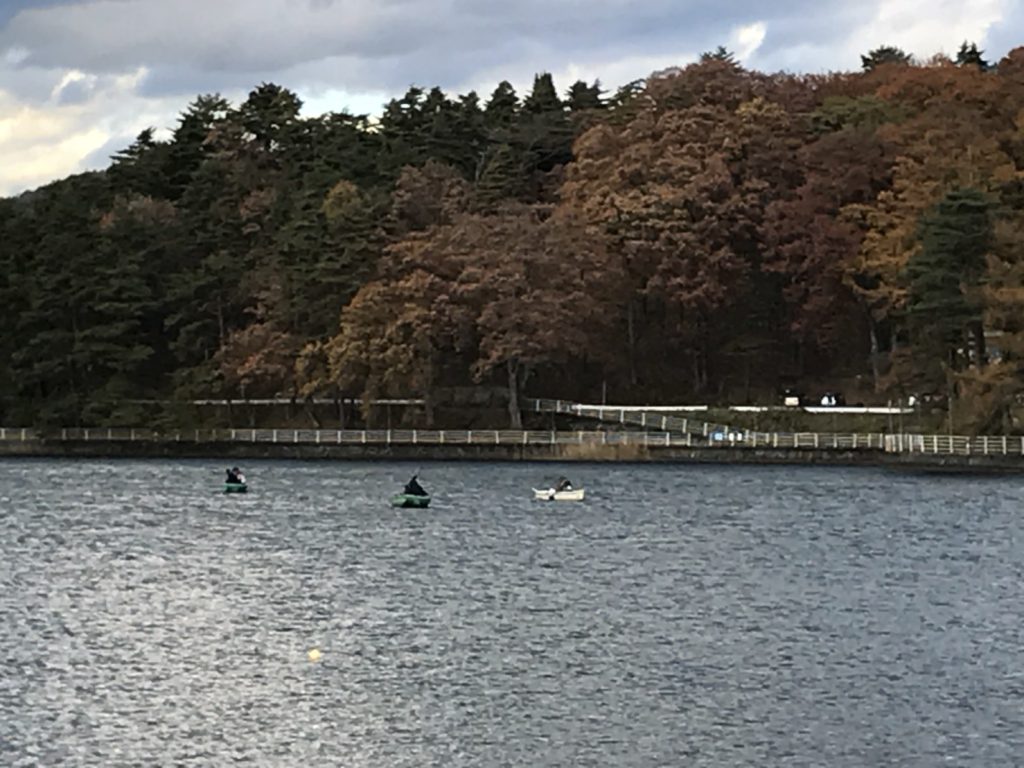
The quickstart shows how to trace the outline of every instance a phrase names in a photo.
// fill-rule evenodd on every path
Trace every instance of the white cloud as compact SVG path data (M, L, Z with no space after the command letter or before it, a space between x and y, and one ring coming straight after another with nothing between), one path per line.
M6 50L3 57L3 63L12 66L16 66L25 61L28 57L30 52L25 47L14 46Z
M115 77L99 77L72 70L63 73L46 102L33 104L17 98L10 93L0 90L0 194L12 194L87 168L83 162L118 136L124 137L124 146L145 127L165 125L180 107L176 99L141 100L133 97L134 91L145 75L144 70ZM67 90L81 84L88 88L87 98L67 100Z
M317 88L298 93L304 102L302 111L303 115L312 116L321 115L330 112L338 112L345 111L357 115L371 115L378 114L385 103L391 99L395 94L389 94L383 91L366 93L351 93L343 89L331 88Z
M854 2L835 5L848 8L842 19L836 18L836 30L828 30L820 21L814 20L801 24L795 17L787 23L800 32L799 36L788 35L780 42L774 25L749 64L769 69L812 72L860 69L860 55L883 45L895 45L925 61L936 53L954 54L962 41L972 41L985 48L994 35L1005 43L1005 35L1017 36L1013 44L1024 44L1024 28L1014 30L1014 9L1024 14L1024 2L1020 0L868 0L857 5L859 12L855 14L848 11ZM1006 53L1004 49L986 51L996 60Z
M744 63L748 62L761 46L765 39L767 31L765 23L760 21L747 25L741 26L734 30L730 38L730 47L739 61Z
M10 193L41 184L59 176L63 176L76 167L82 158L101 146L108 138L106 131L97 125L79 125L73 110L69 112L47 108L35 108L14 103L7 94L0 93L0 111L6 116L0 119L0 166L3 170L0 180L0 193Z
M55 102L61 101L61 96L69 86L81 84L88 90L94 89L99 78L95 75L89 75L78 70L71 70L66 72L51 92L50 99Z
M898 45L924 59L940 50L951 54L963 40L1004 44L1020 30L1024 0L794 0L771 4L753 0L525 0L496 4L491 0L52 0L31 9L13 10L0 0L0 193L11 193L100 163L108 147L127 144L143 127L170 128L190 100L199 93L219 92L236 102L261 81L273 81L297 91L306 102L305 115L340 110L371 114L411 84L444 87L450 94L475 89L484 99L501 79L510 80L522 95L530 89L535 72L550 71L563 92L574 80L599 81L609 90L657 71L691 62L701 52L725 43L749 67L811 71L859 68L861 54L882 44ZM987 50L988 57L998 59L1006 50Z
M1005 0L909 0L878 0L873 18L870 22L852 31L842 49L842 62L849 66L859 66L859 56L881 45L895 45L921 59L927 59L938 53L954 54L962 41L974 41L983 44L990 30L1002 20L1011 3Z

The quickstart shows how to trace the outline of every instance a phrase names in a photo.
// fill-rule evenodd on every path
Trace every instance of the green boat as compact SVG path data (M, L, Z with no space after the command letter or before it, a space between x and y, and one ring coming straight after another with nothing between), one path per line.
M247 493L247 483L224 483L224 493Z
M431 500L431 496L423 496L407 494L399 494L392 498L392 506L404 508L427 508Z

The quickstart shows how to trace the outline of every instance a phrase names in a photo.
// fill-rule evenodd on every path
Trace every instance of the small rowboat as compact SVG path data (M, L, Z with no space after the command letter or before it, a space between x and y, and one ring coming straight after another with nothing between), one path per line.
M391 503L393 507L410 508L427 508L431 500L431 496L422 496L407 494L398 494L392 498Z
M247 483L224 483L224 493L247 493Z
M551 501L580 501L584 500L585 492L584 488L568 490L558 491L552 488L548 489L533 489L535 495L535 499Z

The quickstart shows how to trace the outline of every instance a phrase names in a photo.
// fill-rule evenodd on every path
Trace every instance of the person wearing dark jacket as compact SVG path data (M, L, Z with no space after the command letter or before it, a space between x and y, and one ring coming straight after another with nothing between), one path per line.
M405 495L418 496L428 496L427 492L422 487L417 481L417 477L415 474L406 485L404 491Z

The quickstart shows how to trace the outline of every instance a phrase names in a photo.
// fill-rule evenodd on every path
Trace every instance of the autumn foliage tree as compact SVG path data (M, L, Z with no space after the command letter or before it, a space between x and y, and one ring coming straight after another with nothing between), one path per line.
M791 156L799 146L799 135L785 111L759 97L744 101L757 89L730 60L711 59L652 85L653 106L622 126L597 126L578 140L575 160L563 189L563 204L608 234L630 290L623 309L631 381L638 381L637 356L643 343L641 327L648 327L691 361L694 391L708 388L715 351L722 333L720 320L730 308L757 295L752 284L761 260L761 223L772 196L792 187L799 177ZM690 86L705 71L723 81L725 90L704 95Z
M613 290L618 279L600 236L581 223L534 208L517 206L492 214L464 214L447 224L410 238L390 249L388 276L363 288L343 314L340 333L330 344L332 377L343 387L358 386L367 398L414 388L429 395L444 356L466 358L477 381L499 371L507 386L510 423L516 429L521 423L519 396L531 373L595 351L608 327L594 298Z

